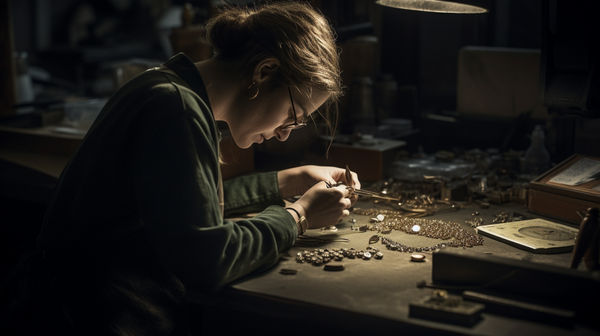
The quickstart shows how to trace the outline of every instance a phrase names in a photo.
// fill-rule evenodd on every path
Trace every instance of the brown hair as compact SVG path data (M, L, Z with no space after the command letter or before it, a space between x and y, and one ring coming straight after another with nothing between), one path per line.
M343 93L342 88L339 61L339 52L335 42L335 33L323 15L309 5L295 2L279 2L262 5L254 8L228 6L209 20L206 26L206 34L208 42L214 49L214 57L237 64L239 73L250 76L257 63L269 57L274 57L281 63L274 80L281 85L292 86L301 92L300 87L307 87L309 92L303 92L307 97L311 95L310 89L315 88L329 93L330 97L325 104L325 111L322 115L333 135L338 118L331 111L332 102L337 108L337 101Z

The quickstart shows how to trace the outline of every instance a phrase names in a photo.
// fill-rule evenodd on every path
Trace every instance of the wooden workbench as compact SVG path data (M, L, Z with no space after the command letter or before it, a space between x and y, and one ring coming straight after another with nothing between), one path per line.
M418 281L431 281L433 253L427 253L427 262L410 262L410 254L387 250L381 243L374 244L385 256L380 260L344 259L341 263L345 264L345 270L338 272L324 271L323 267L295 261L295 253L316 248L352 248L363 250L369 245L369 238L377 232L368 231L363 233L350 229L351 225L366 224L369 220L368 216L350 215L358 222L354 224L344 219L338 226L338 231L334 233L318 230L309 230L308 235L347 238L349 242L332 242L309 247L295 246L281 258L279 264L264 273L247 277L233 284L214 298L191 293L188 301L204 306L204 330L221 330L224 334L258 328L266 334L304 334L308 332L341 334L346 335L373 333L378 335L399 334L532 335L600 335L600 331L591 327L577 324L567 327L559 327L531 321L483 313L483 319L472 327L466 327L409 317L409 303L430 295L433 289L416 287ZM468 249L474 252L538 264L567 268L571 258L571 253L553 254L533 254L486 237L484 245ZM425 217L458 222L467 230L475 230L464 222L470 220L474 211L478 211L487 225L492 223L494 213L500 210L515 211L537 218L520 205L511 204L501 206L493 205L488 209L480 209L474 204L458 211ZM430 244L434 239L393 231L390 238L414 246ZM293 269L299 271L294 275L280 274L280 269ZM373 204L358 202L357 206L362 208L375 206ZM222 317L223 313L227 315L233 323L227 324ZM245 320L240 317L253 316ZM581 267L578 271L588 272Z

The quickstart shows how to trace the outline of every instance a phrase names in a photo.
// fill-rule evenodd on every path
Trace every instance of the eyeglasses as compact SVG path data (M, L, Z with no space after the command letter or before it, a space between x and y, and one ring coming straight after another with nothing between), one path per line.
M288 87L288 91L292 105L292 108L294 121L293 123L282 126L282 130L292 130L299 129L306 126L307 125L306 121L306 117L300 122L297 121L297 117L295 109L294 103L291 92L290 87Z

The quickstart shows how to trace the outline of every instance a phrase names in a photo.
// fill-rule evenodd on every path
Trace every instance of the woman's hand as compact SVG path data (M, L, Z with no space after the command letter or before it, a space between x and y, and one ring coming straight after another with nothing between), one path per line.
M297 210L300 214L305 216L308 224L308 228L311 229L337 224L341 218L349 217L349 209L352 203L349 197L352 191L343 186L328 188L324 182L319 182L303 194L303 196L290 206Z
M315 166L309 165L283 170L278 172L278 180L280 193L283 199L299 195L302 195L318 183L322 181L326 181L331 183L335 183L341 181L348 185L351 181L346 181L345 173L345 169L335 167L321 166ZM361 186L360 182L356 173L352 172L352 178L355 188L359 189ZM357 197L354 196L352 204L356 201Z

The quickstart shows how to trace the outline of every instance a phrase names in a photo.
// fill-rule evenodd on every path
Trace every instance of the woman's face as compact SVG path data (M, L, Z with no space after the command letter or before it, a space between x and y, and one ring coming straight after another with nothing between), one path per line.
M254 143L261 143L274 137L281 141L286 141L292 129L282 129L286 125L292 124L296 121L300 123L311 114L329 98L329 93L314 89L310 98L303 95L294 88L288 91L288 87L279 87L271 92L267 92L266 88L262 88L258 96L251 100L246 97L240 97L235 105L236 110L235 117L227 121L233 137L237 145L241 148L248 148ZM293 119L294 109L296 114L296 120Z

